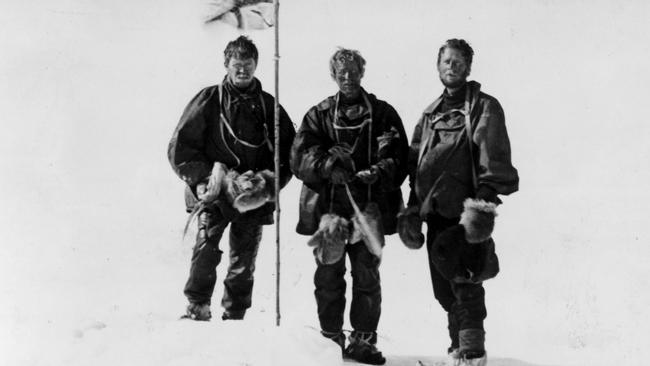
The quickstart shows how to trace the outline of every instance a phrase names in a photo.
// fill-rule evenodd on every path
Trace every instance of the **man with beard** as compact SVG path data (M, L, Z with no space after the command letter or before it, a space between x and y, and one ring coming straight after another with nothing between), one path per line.
M316 259L316 269L314 277L316 303L322 334L336 342L342 348L344 356L367 364L385 364L385 359L377 347L377 327L381 310L381 293L379 267L383 235L395 233L396 216L402 204L400 187L407 175L406 162L408 155L408 144L400 117L392 106L365 91L360 85L365 69L365 61L358 51L340 48L330 59L330 74L340 90L337 94L326 98L306 113L293 145L291 155L291 168L297 178L303 181L297 232L304 235L314 235L311 241ZM353 329L347 348L342 330L344 319L346 284L344 276L346 271L346 252L350 262L352 279L352 301L350 307L350 321ZM355 203L364 215L355 215ZM364 226L359 222L365 218L371 225ZM364 232L359 236L353 234L358 231ZM341 235L328 235L334 231Z
M442 95L426 108L414 131L409 153L410 195L407 210L400 215L400 226L404 217L426 221L428 227L426 240L434 295L448 315L448 326L451 343L448 353L454 365L483 366L487 364L487 356L485 351L483 322L487 314L484 299L484 289L480 279L451 277L441 269L437 262L436 239L447 236L452 227L460 226L466 243L480 243L490 239L491 228L485 237L475 241L469 238L473 233L465 222L471 208L488 206L493 221L495 208L500 202L498 194L507 195L518 190L518 173L511 163L510 145L505 125L504 113L497 99L481 92L479 82L466 80L471 70L473 51L466 41L459 39L449 39L439 49L437 65L440 79L445 88ZM416 235L421 235L418 227Z
M198 231L191 261L190 274L183 291L189 302L184 318L206 321L211 319L210 303L216 282L216 266L220 263L222 254L218 244L226 228L229 224L230 261L221 305L225 308L222 320L241 320L250 306L254 279L255 261L262 234L262 226L273 224L274 199L274 98L262 90L261 83L254 76L258 60L258 49L247 37L241 36L228 44L224 52L226 75L222 83L202 89L187 106L169 144L168 157L175 172L186 184L185 196L188 212L198 213ZM291 178L289 163L290 146L295 135L295 129L286 112L280 108L280 186L284 187Z

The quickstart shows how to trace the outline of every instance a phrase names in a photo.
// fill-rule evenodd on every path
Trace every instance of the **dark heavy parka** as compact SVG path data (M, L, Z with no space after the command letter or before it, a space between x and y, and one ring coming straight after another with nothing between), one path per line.
M472 134L472 149L474 156L470 156L464 114L456 111L445 118L440 118L444 94L426 108L414 131L409 152L409 168L411 191L409 206L419 205L421 216L436 214L449 218L459 217L463 210L463 202L466 198L475 196L471 158L475 161L476 179L479 192L486 189L498 194L507 195L518 190L519 175L511 162L511 153L503 109L497 99L480 91L480 83L471 81L466 84L464 93L465 97L459 108L468 108Z
M261 84L257 78L246 90L239 90L225 78L222 85L223 95L219 95L219 86L215 85L203 89L193 98L185 109L169 144L168 157L173 169L180 178L187 183L186 196L188 210L192 210L192 196L196 191L196 186L209 178L214 162L220 162L240 173L250 170L255 172L266 169L274 172L274 98L262 90ZM295 135L294 126L284 109L280 106L280 184L283 188L291 178L289 163L290 147ZM262 207L245 213L243 217L265 224L273 223L272 214L275 207L273 202L269 202ZM260 147L246 147L246 143L255 145ZM224 118L219 117L222 111Z
M328 177L323 176L322 167L329 155L328 150L337 143L346 143L355 147L352 156L356 172L369 168L368 155L368 143L371 143L370 165L377 166L379 178L371 187L371 202L378 202L382 217L384 234L395 234L396 216L403 205L400 187L407 175L408 141L399 115L388 103L362 91L366 95L372 112L371 127L367 125L360 130L354 129L335 132L333 125L337 108L337 96L330 96L309 110L305 116L299 129L291 151L291 169L298 179L303 181L300 202L299 222L296 230L299 234L310 235L316 231L321 215L332 212L349 219L354 212L343 185L332 185ZM347 126L357 126L369 117L366 103L362 97L358 102L348 106L339 106L337 124ZM368 185L355 178L349 184L353 197L362 210L368 202ZM379 136L392 136L387 146L383 144L379 150ZM372 136L367 135L372 129Z

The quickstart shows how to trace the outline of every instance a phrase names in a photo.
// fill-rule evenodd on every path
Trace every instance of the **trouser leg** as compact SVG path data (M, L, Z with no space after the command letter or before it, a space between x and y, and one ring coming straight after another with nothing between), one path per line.
M459 330L468 329L479 329L483 330L483 322L487 315L485 304L485 292L481 283L477 284L465 283L460 284L454 283L452 286L456 299L455 310L459 325Z
M428 259L433 290L435 297L442 307L447 313L449 338L451 339L451 348L459 348L459 342L458 338L459 326L458 321L455 309L456 301L456 297L452 288L452 284L449 280L445 279L435 266L432 257L434 255L433 248L433 243L438 234L445 229L457 223L458 220L439 217L434 217L427 220L428 229L426 241L428 254Z
M345 296L346 288L346 283L344 278L345 272L345 256L342 256L338 262L326 265L316 261L317 267L314 276L315 289L314 294L316 299L318 315L321 328L323 331L331 333L338 333L342 330L346 300Z
M485 293L482 284L464 283L458 283L447 280L438 272L432 260L433 251L432 246L437 235L442 231L458 223L459 219L450 219L439 217L432 217L427 220L428 227L427 242L430 270L435 296L448 313L448 326L453 348L460 348L462 354L468 351L479 353L483 351L484 333L483 322L487 315L485 304Z
M222 301L222 305L227 312L242 313L251 306L251 300L254 281L255 262L258 249L262 234L262 225L252 225L235 221L231 223L230 232L230 261L227 275L224 281L224 293Z
M189 277L185 285L184 293L191 303L204 304L210 304L216 281L216 267L220 263L222 252L219 248L219 242L228 223L218 212L213 212L205 211L198 216L198 230L196 238L196 242L193 250Z
M350 311L350 321L352 326L355 331L364 332L376 332L381 312L381 303L382 299L381 292L379 268L379 259L374 255L369 252L364 242L360 242L347 246L347 250L350 260L351 265L352 287L352 299ZM375 336L373 340L377 341Z

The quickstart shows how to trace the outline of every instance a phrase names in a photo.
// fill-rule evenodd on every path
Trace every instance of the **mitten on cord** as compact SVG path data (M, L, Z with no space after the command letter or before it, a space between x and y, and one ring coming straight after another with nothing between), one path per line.
M215 162L210 176L208 177L207 182L200 183L197 187L196 192L199 199L205 203L210 203L217 199L222 189L224 177L226 176L228 169L225 164L219 162Z
M410 206L398 214L397 219L397 230L401 240L408 249L418 249L423 246L425 239L422 233L422 225L423 221L419 214L419 208L416 206Z
M238 176L233 185L233 192L234 198L232 204L239 212L243 213L263 206L271 197L270 193L266 186L266 181L264 175L254 173L250 170Z
M319 263L327 265L335 263L342 259L345 249L346 242L349 236L349 221L335 214L324 214L321 218L319 224L319 228L308 242L309 247L314 247L314 254Z
M360 241L363 241L370 253L371 253L380 259L382 258L382 249L385 244L383 232L381 213L379 207L376 203L372 202L367 204L365 208L361 214L356 214L352 217L353 227L353 232L351 236L350 243L356 243Z

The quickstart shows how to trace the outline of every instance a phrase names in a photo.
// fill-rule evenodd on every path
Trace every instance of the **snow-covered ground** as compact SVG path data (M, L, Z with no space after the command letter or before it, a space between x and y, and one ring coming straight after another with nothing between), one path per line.
M275 246L273 226L266 229L259 255L253 306L244 322L197 323L177 320L186 303L181 291L188 272L192 239L180 240L184 220L182 185L166 162L166 145L183 107L201 87L219 82L223 74L221 50L238 32L221 25L202 26L202 2L141 0L129 2L74 0L59 2L0 3L0 173L0 365L337 365L337 349L318 336L312 277L315 265L305 238L294 234L299 184L293 180L282 195L281 327L275 327ZM477 50L471 75L504 105L515 163L521 174L521 191L503 200L495 234L503 272L486 284L488 315L486 326L490 365L640 365L648 342L648 271L650 232L646 212L650 129L642 114L650 82L647 22L650 5L640 1L552 2L482 1L342 1L282 1L281 50L281 102L297 124L308 107L336 91L327 71L327 60L337 45L357 48L369 60L363 86L395 106L410 133L422 109L441 91L434 67L437 46L449 37L466 37ZM444 315L432 296L425 251L409 251L393 236L388 238L382 268L383 304L379 345L392 365L433 365L442 360L448 343ZM257 72L266 90L272 90L272 31L251 33L262 54ZM213 302L217 319L222 288L218 285ZM221 280L226 266L219 266Z

